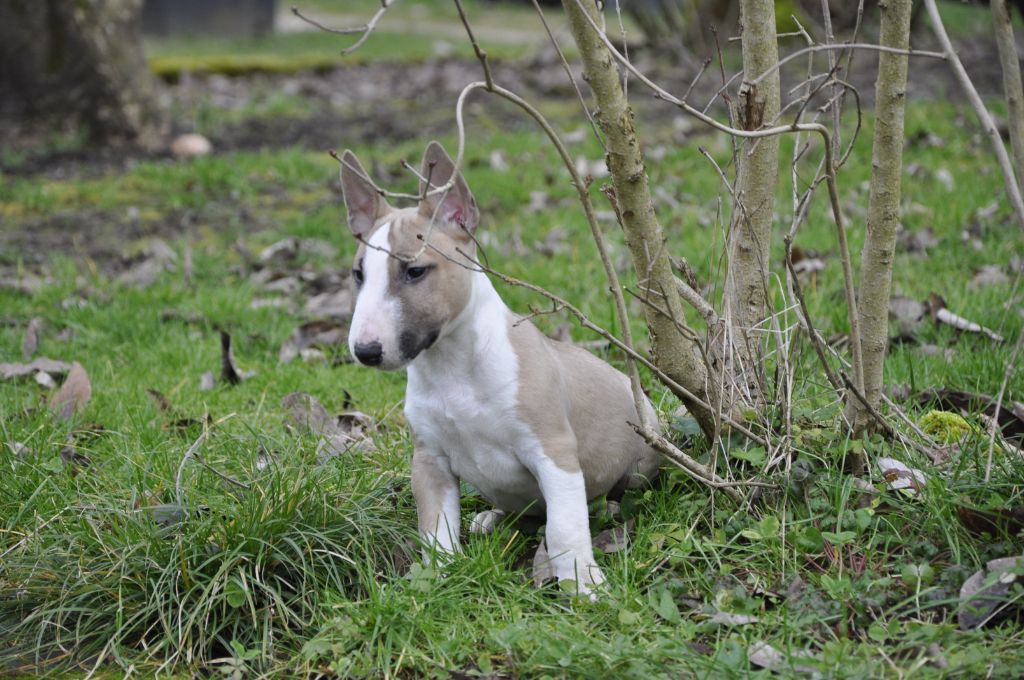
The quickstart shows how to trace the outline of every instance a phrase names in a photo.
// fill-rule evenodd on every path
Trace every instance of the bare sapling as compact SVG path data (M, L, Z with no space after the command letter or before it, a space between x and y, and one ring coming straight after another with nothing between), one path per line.
M876 83L875 122L866 234L861 254L861 275L857 310L860 322L864 403L850 392L846 395L846 414L855 432L863 432L873 421L868 410L879 407L883 383L883 369L888 343L888 314L896 236L900 217L901 182L908 58L904 53L882 51L879 56L879 69ZM912 0L889 0L878 4L881 16L880 41L881 46L905 50L909 47Z
M596 120L605 137L607 152L606 161L615 191L623 228L641 289L655 304L644 306L655 362L662 371L704 401L715 405L716 399L708 398L710 381L696 340L679 332L676 320L685 318L682 301L678 293L663 229L657 218L631 109L624 93L615 60L590 23L601 21L593 4L563 0L572 33L583 61L585 77L593 92L597 105ZM708 434L716 431L715 415L685 394L677 394Z
M740 392L734 395L760 411L765 404L765 394L760 327L769 315L768 280L770 249L778 172L779 141L777 136L760 139L745 139L738 149L735 208L728 239L728 263L725 282L725 317L728 321L732 345L733 372ZM780 110L780 85L774 1L770 0L740 0L740 20L744 81L740 88L735 119L744 130L758 130L776 120ZM762 74L768 74L757 82L753 79Z
M991 0L991 8L993 19L993 26L1002 69L1004 94L1008 110L1008 122L1014 165L1019 187L1024 179L1020 176L1024 169L1024 89L1015 39L1012 24L1010 9L1006 0Z

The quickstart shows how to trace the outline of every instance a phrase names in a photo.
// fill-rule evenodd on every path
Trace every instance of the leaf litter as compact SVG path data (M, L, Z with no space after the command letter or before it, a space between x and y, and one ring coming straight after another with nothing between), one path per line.
M336 457L350 452L367 453L374 451L376 447L368 435L375 429L375 423L371 417L359 411L348 411L335 415L329 414L325 407L312 395L302 392L293 392L283 398L281 404L287 419L286 425L294 432L311 434L320 437L317 447L317 461L321 465Z

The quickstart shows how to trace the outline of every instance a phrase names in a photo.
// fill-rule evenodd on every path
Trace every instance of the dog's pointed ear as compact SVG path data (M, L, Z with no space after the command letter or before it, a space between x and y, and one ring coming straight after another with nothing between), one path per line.
M440 193L428 196L420 202L419 211L424 217L431 218L435 216L440 227L473 233L478 226L480 214L476 202L461 173L456 171L454 162L441 145L433 140L425 150L421 170L420 193L425 193L425 189L433 189L447 183L455 172L455 180L453 186L445 193ZM426 186L428 178L430 187Z
M393 210L380 194L369 179L368 175L354 154L349 150L345 150L341 157L341 183L348 216L349 228L358 239L362 239L373 227L378 220Z

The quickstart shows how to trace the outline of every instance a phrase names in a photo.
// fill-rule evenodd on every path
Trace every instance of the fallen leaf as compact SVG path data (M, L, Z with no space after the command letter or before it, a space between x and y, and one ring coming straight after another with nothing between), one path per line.
M933 229L929 227L913 232L907 230L901 226L897 236L897 250L903 252L921 254L925 253L930 249L938 245L941 241L935 235Z
M308 316L327 318L338 320L348 320L352 314L355 296L352 290L347 287L331 292L321 293L310 298L304 306L304 311Z
M986 534L993 538L1001 539L1014 536L1024 530L1024 507L992 508L976 508L967 497L960 499L956 506L957 516L962 525L973 534L978 536Z
M23 460L32 455L33 451L28 446L21 442L15 441L7 442L7 446L10 450L15 458L19 460Z
M300 431L308 432L321 437L317 446L318 462L322 464L334 457L354 450L364 452L373 451L374 445L366 434L373 426L373 419L361 412L350 411L332 417L319 401L311 395L301 392L287 394L282 400L282 405L292 425Z
M231 385L235 385L255 375L255 371L239 371L236 365L233 353L231 335L222 329L218 329L221 346L221 380Z
M59 455L65 467L69 469L73 475L77 474L79 469L85 469L90 467L92 463L91 459L78 451L70 443L61 448Z
M798 653L792 653L788 656L763 640L756 640L747 647L747 659L753 665L783 674L788 671L811 674L819 673L819 669L813 666L796 664L793 661L794 657L806 660L813 658L811 654L806 652Z
M37 350L39 341L39 334L42 328L43 320L38 317L34 317L28 322L22 342L22 358L26 361L30 360Z
M34 379L37 384L43 388L49 390L56 388L56 383L53 377L48 373L41 371L39 371L34 374Z
M41 371L53 375L62 375L71 370L72 366L66 362L40 357L29 363L0 363L0 379L9 379L22 377L34 374Z
M1001 267L994 265L985 265L979 269L969 283L969 287L973 289L978 289L995 285L1001 285L1009 282L1009 276L1005 273Z
M0 278L0 290L12 290L27 295L32 295L40 291L44 285L52 283L52 279L48 278L44 279L29 273L19 273L18 275L10 277L6 276Z
M129 285L142 289L146 288L153 284L158 276L165 271L173 271L178 256L171 247L164 241L158 238L152 238L147 244L142 254L142 259L136 261L126 270L115 278L118 283Z
M491 169L498 172L506 172L510 169L508 163L500 150L495 150L490 153L489 161Z
M1008 607L1020 598L1011 595L1014 585L1019 584L1024 576L1024 557L1007 557L990 560L983 569L976 572L963 583L960 592L960 604L958 612L958 620L961 630L971 630L981 627L1005 614Z
M547 552L545 541L541 540L538 545L533 561L531 577L536 588L541 588L546 584L556 579L556 576L553 564Z
M608 554L616 553L625 550L628 546L628 537L633 528L634 520L631 519L622 525L609 528L596 535L593 539L593 547L602 552Z
M92 395L91 383L85 370L79 362L73 362L67 377L61 387L52 397L49 404L49 409L64 420L68 420L77 412L81 412L88 404Z
M888 489L893 490L908 489L915 494L923 488L927 481L926 477L920 470L914 469L899 461L892 458L883 457L876 459L876 465L885 481Z
M305 350L312 347L331 348L347 347L348 327L331 321L311 321L303 324L296 328L291 335L282 345L279 352L279 362L284 363L289 363L297 357Z
M752 615L738 614L718 611L708 619L709 623L718 625L741 626L758 622L759 618Z
M892 296L889 302L889 318L897 323L898 331L897 336L903 338L910 339L915 337L921 326L927 311L926 305L916 300L902 296Z
M1003 342L1004 338L991 330L956 314L947 309L945 300L940 296L934 293L929 296L928 308L934 320L938 323L949 325L961 331L984 334L995 342L999 343Z

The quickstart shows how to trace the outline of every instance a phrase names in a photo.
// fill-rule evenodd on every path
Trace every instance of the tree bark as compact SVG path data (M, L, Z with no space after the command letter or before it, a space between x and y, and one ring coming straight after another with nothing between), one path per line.
M1024 188L1024 119L1024 87L1022 83L1020 64L1012 25L1010 9L1006 0L991 0L994 30L1002 69L1004 93L1008 108L1008 122L1015 169L1018 186Z
M83 125L93 142L125 141L146 144L154 142L159 133L162 119L156 96L156 83L149 71L142 48L140 24L141 0L6 0L0 4L0 94L5 107L21 114L62 122L70 119Z
M883 369L888 343L888 313L896 235L900 214L901 182L908 57L903 54L884 52L879 55L879 69L876 83L875 124L866 236L862 252L858 309L861 343L864 397L876 409L880 402L883 383ZM909 46L912 0L881 0L879 4L881 16L880 42L882 46L906 50ZM855 395L847 394L846 415L857 434L863 432L871 421L868 411Z
M706 369L696 342L688 339L677 329L676 320L684 319L683 304L677 292L664 233L654 209L632 111L627 102L613 57L594 32L584 12L600 23L600 19L592 0L563 0L571 30L584 64L584 77L592 89L597 105L596 120L606 137L606 161L616 193L626 239L641 286L650 291L654 306L668 314L644 305L655 364L673 380L706 402L716 404L715 396L709 388ZM715 414L683 394L677 394L707 433L715 433Z
M728 241L728 263L724 292L733 345L734 372L741 392L737 397L747 400L758 411L764 406L765 400L761 337L756 329L769 315L768 288L767 281L778 169L778 136L744 140L738 151L737 204ZM739 96L736 120L743 129L756 130L773 123L780 110L779 70L772 70L778 63L775 10L773 0L740 0L740 16L744 77ZM755 85L751 81L771 69L771 74Z

